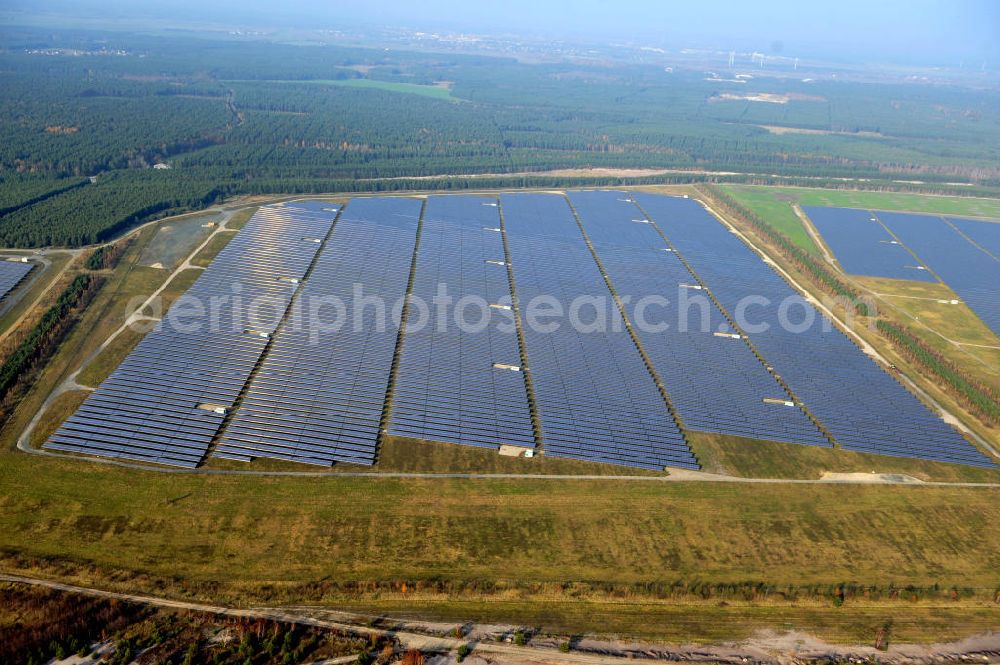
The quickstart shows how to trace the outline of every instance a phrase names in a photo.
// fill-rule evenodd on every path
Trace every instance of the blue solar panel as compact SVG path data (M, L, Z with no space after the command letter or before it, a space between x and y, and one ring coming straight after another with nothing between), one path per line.
M612 302L607 287L586 245L564 197L541 194L510 194L500 197L515 283L525 320L527 354L546 455L654 469L670 466L697 468L697 464ZM608 306L604 310L609 318L604 330L588 332L574 328L568 321L539 316L532 322L531 309L539 298L553 297L565 310L580 295L606 299ZM547 323L559 323L553 331Z
M0 301L4 298L24 280L34 267L34 264L17 261L0 261Z
M1000 262L995 257L971 243L954 228L939 217L912 214L879 212L879 219L889 228L956 292L961 298L995 334L1000 335Z
M804 210L846 272L850 274L920 281L936 281L933 275L902 245L880 224L875 215L868 210L809 206L803 206Z
M993 463L923 405L783 281L771 268L695 201L647 194L633 195L729 312L746 305L748 296L763 297L769 302L746 309L747 324L742 324L756 348L843 449L990 467Z
M412 294L429 307L425 312L414 306L404 335L397 379L394 389L389 430L390 434L494 448L505 443L534 449L535 443L524 377L520 371L507 369L521 364L497 200L470 196L437 196L428 198L424 216ZM434 298L446 294L453 304L434 307ZM471 303L458 312L455 306L476 298L485 310ZM479 323L484 315L489 317L489 324L481 328ZM467 324L464 331L455 318L460 315Z
M995 259L1000 260L1000 221L993 222L971 219L950 217L946 220L973 242L992 255Z
M217 447L215 455L240 460L265 457L327 466L339 461L370 465L375 461L379 430L399 330L387 307L381 317L378 305L355 296L376 298L390 307L405 297L421 208L420 200L405 198L361 198L352 200L344 210L298 297L304 312L335 298L346 305L337 327L338 313L332 304L320 309L321 317L290 318L274 337L272 347L257 371Z
M47 448L188 467L198 466L268 343L268 338L283 317L295 291L320 245L313 241L328 234L336 212L316 203L262 207L168 313L162 324L144 338L120 366L100 386L45 444Z
M686 429L829 447L829 442L801 408L786 404L793 400L755 355L744 339L737 334L677 255L622 192L610 191L571 192L569 196L617 292L627 301L626 310ZM669 300L655 305L655 316L646 313L654 296Z

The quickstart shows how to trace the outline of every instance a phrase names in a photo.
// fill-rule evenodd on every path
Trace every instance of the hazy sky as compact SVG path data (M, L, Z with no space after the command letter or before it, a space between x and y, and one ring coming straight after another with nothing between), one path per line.
M308 27L332 27L349 23L491 33L525 33L556 38L630 39L672 46L701 45L771 51L776 45L789 55L809 55L841 50L853 58L952 63L962 60L987 60L1000 67L1000 0L844 0L822 1L798 0L694 0L689 2L636 0L280 0L3 0L3 6L32 10L56 7L90 15L147 15L193 22L199 20L250 25L269 22Z

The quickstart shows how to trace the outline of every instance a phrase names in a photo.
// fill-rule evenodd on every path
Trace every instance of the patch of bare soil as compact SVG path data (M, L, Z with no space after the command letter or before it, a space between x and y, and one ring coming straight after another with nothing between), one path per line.
M786 104L791 101L800 101L821 102L828 101L824 97L799 93L775 93L759 92L739 93L726 92L714 95L707 100L711 103L723 101L747 101L777 104Z
M815 135L833 135L863 137L883 137L883 133L870 131L843 131L812 129L773 125L755 125L766 130L770 133L777 135L792 134Z
M1000 632L988 632L951 643L890 645L887 649L881 650L868 646L830 644L809 634L795 631L787 632L761 631L751 638L743 641L710 646L696 645L682 645L675 647L661 647L656 645L584 639L573 644L574 652L582 652L634 659L678 660L742 665L748 663L773 663L777 665L789 665L811 662L878 662L884 664L929 664L950 661L968 663L995 663L1000 653Z

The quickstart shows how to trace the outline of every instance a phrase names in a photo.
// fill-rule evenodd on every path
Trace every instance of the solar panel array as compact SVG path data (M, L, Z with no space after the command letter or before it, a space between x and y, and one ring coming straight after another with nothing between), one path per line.
M561 196L541 194L504 194L501 200L513 272L523 315L528 360L546 455L654 469L670 466L698 468L694 458L610 298L610 294L576 224L566 200ZM606 298L608 322L604 331L590 332L575 329L567 320L539 315L544 311L536 297L554 297L565 313L574 299L581 295ZM555 330L548 331L546 324L559 323Z
M267 345L270 334L276 329L320 245L314 241L328 234L336 212L315 203L262 207L217 257L167 315L45 444L46 448L187 467L198 466Z
M1000 262L993 256L972 244L952 227L938 217L912 214L879 212L878 218L944 280L980 318L988 326L1000 336Z
M300 293L301 312L316 311L319 315L290 318L275 336L270 351L258 369L216 449L215 455L242 461L262 457L322 465L344 462L373 465L398 332L388 309L405 297L422 203L414 198L364 198L351 200L343 212ZM388 306L381 310L370 298L376 298ZM338 313L334 297L346 306Z
M882 454L992 467L993 463L923 405L802 298L740 240L692 200L635 193L634 197L657 223L723 305L734 313L747 296L764 296L770 305L757 304L745 311L749 325L741 323L756 348L844 449Z
M405 296L417 234L421 234L409 317L403 336L388 428L392 434L496 448L499 444L536 445L524 373L530 372L546 455L654 469L672 466L699 468L669 408L692 430L823 446L830 443L807 416L807 409L844 449L983 466L995 465L866 356L734 235L692 199L614 192L575 192L568 195L614 288L622 297L651 368L633 341L565 196L546 194L504 194L498 200L471 196L354 199L333 226L337 207L315 202L262 207L156 327L45 444L46 448L194 468L209 454L244 461L263 457L315 464L374 463L399 334L392 310ZM1000 226L973 220L881 213L810 208L809 212L848 270L899 278L899 251L886 227L956 290L994 330L1000 330L1000 274ZM458 326L454 308L445 324L413 303L433 303L439 284L447 285L452 304L478 299ZM528 368L522 367L507 270L513 271L523 314ZM7 272L16 286L32 265L0 262L0 292ZM586 330L588 307L599 309L606 325ZM582 295L587 301L575 326L570 314ZM648 296L665 296L650 321ZM725 312L734 315L747 338L732 328ZM861 239L861 250L851 250L851 238ZM563 315L552 317L553 296ZM662 378L669 404L654 381Z
M0 300L20 284L33 268L35 264L16 261L0 261Z
M389 430L390 434L494 448L503 443L531 448L536 447L524 377L518 368L521 364L497 200L471 196L437 196L428 198L424 216L412 295L429 307L426 311L414 306L405 329L397 379L394 390ZM453 305L431 306L442 285Z
M998 260L1000 260L1000 222L990 222L972 219L960 218L946 218L949 223L953 225L963 234Z
M626 307L637 333L686 429L828 447L829 441L768 371L699 285L675 252L670 251L663 239L622 192L610 191L571 192L569 196L619 296L630 298ZM667 299L649 311L652 296Z
M870 211L858 209L803 206L804 210L846 272L850 274L920 281L936 281L933 275L902 245L882 226Z

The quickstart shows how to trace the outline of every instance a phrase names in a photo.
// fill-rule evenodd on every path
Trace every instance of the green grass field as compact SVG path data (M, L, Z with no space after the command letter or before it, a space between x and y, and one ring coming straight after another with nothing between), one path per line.
M379 449L378 463L375 467L341 464L329 468L270 459L258 459L248 463L212 458L206 463L206 468L234 470L301 472L337 474L347 472L421 473L530 474L608 476L637 476L660 477L667 476L665 472L626 468L618 466L552 457L517 458L498 455L497 450L389 436L384 439Z
M150 311L156 316L159 317L165 314L173 303L189 289L199 277L203 274L203 270L195 268L188 268L176 274L171 281L160 294L160 303L156 309L151 307Z
M191 260L192 265L203 267L208 267L218 254L235 235L235 231L224 231L215 235Z
M814 253L819 253L819 249L792 208L791 202L785 198L778 198L777 193L770 188L758 187L741 187L725 185L720 187L727 193L732 196L745 206L756 213L767 222L790 238L797 244L808 251Z
M305 85L333 86L380 90L397 93L412 94L443 100L453 100L450 89L443 85L427 85L387 81L359 78L351 79L336 79L282 80L260 81L268 83L281 83Z
M1000 536L1000 490L949 488L889 488L646 482L502 480L211 477L131 471L80 461L40 459L25 455L4 455L0 473L4 509L0 513L0 531L8 535L5 544L40 554L70 556L155 574L190 573L193 579L308 581L331 575L346 579L430 578L562 581L570 570L574 579L622 583L690 578L719 581L767 580L775 584L816 584L858 581L991 587L1000 581L995 543Z
M45 413L39 423L37 428L32 432L30 442L33 447L40 448L48 438L66 418L73 414L90 393L82 390L72 390L63 393L56 398Z
M444 86L403 83L366 79L345 79L325 82L331 85L368 89L376 89L391 92L418 95L443 100L453 100L450 89Z
M960 216L983 217L1000 221L1000 199L946 196L934 196L908 193L818 189L806 188L734 185L721 185L723 190L810 252L818 252L817 247L792 209L792 204L839 207L849 207L882 210L945 214Z
M144 336L139 330L131 327L124 330L102 351L93 358L81 371L77 377L77 382L82 385L96 388L103 380L112 373Z
M990 328L965 304L953 305L949 301L960 298L944 284L852 276L850 281L876 294L882 299L878 309L882 315L893 318L904 324L933 348L960 367L971 377L1000 389L1000 348L979 348L984 347L1000 347L1000 341ZM984 353L989 361L977 362L977 352ZM944 304L938 300L948 300Z
M226 224L226 230L241 230L256 212L258 208L256 207L250 207L235 212Z

